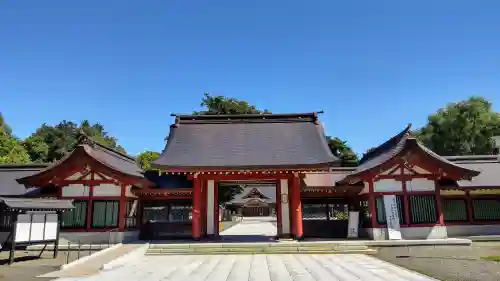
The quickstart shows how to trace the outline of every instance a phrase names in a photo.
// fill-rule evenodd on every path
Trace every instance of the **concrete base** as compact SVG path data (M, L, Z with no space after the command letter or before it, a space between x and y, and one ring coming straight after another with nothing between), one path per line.
M73 243L96 244L112 244L133 242L138 240L139 231L126 231L124 232L61 232L61 237Z
M421 227L401 227L402 239L442 239L450 237L462 237L475 236L496 235L500 235L500 225L458 225L454 226L443 226ZM360 231L360 233L371 239L377 241L384 240L388 240L387 228L367 228Z

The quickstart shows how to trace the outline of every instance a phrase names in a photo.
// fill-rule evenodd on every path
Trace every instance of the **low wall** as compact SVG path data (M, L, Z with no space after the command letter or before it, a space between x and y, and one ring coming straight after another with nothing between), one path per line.
M443 226L421 227L401 227L402 239L441 239L451 237L462 237L488 235L500 235L500 225L456 225L452 226ZM359 231L370 239L375 240L388 240L387 228L366 228Z
M137 240L139 235L139 231L113 232L66 232L62 231L60 235L63 238L73 243L81 243L104 244L111 244L131 242Z

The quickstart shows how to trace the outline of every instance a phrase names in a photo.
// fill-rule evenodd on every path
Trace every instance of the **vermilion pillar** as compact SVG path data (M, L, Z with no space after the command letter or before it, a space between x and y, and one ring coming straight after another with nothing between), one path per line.
M442 201L440 192L439 181L437 180L435 180L435 185L436 201L438 216L438 221L439 225L444 225L444 216L443 212Z
M124 230L126 225L125 226L126 216L127 218L126 209L127 202L126 199L126 184L121 184L121 194L119 206L119 230L122 231Z
M300 195L300 178L296 175L295 174L292 180L291 191L292 189L291 199L293 216L292 217L294 221L293 226L295 238L299 240L303 238L302 214L301 200Z
M192 235L193 239L198 240L200 239L201 233L201 182L200 178L196 175L195 174L193 185L193 196L192 219Z

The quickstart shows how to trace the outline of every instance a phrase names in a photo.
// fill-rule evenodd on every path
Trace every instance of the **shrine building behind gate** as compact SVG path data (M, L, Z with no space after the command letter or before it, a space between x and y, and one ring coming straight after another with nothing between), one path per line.
M482 156L439 156L422 145L411 133L410 126L366 154L357 167L339 167L339 161L329 150L322 126L316 113L299 114L197 115L177 115L170 129L165 148L160 158L153 162L151 171L143 171L137 166L135 158L115 151L84 137L76 149L54 164L32 170L19 172L11 167L0 167L1 185L14 184L4 180L17 173L15 184L24 185L32 196L72 199L75 209L64 213L62 223L62 236L72 240L104 242L111 238L115 241L130 239L167 239L177 237L189 237L195 239L218 236L221 205L218 199L219 186L238 184L251 186L255 184L275 186L274 196L252 189L245 195L237 195L234 200L235 206L256 208L271 207L268 212L276 215L278 236L299 239L312 237L335 238L346 238L349 231L349 213L359 213L358 236L379 240L389 239L389 233L399 233L402 239L439 238L500 233L500 163L498 155ZM262 209L247 210L260 214Z

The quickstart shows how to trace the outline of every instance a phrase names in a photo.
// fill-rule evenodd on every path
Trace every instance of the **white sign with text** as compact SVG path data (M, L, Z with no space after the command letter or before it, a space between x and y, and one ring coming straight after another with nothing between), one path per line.
M389 240L401 240L402 238L400 227L399 216L399 212L398 208L397 199L395 195L383 195L383 199L385 210L387 225L388 236Z
M348 221L348 232L347 237L350 238L358 238L359 220L359 212L357 211L351 211L349 212Z

